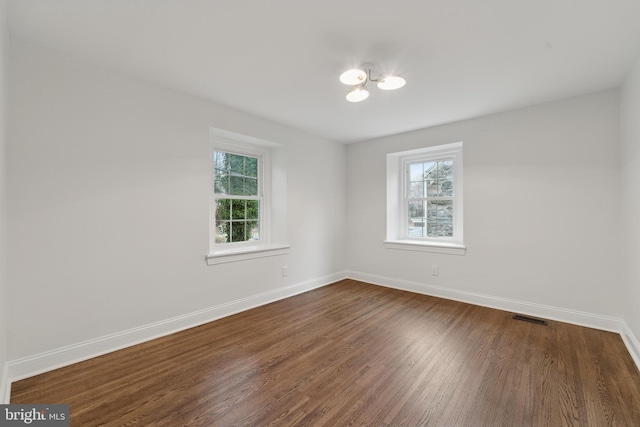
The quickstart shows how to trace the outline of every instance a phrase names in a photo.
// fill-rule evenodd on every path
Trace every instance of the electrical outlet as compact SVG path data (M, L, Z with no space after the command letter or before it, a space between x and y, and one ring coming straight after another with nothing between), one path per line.
M434 276L438 276L439 272L438 270L438 266L436 265L432 265L432 275Z
M288 266L283 266L282 269L282 277L287 277L288 275Z

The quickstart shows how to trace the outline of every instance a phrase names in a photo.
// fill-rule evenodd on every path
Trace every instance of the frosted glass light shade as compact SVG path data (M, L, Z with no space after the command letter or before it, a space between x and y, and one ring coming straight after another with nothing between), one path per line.
M357 88L347 94L346 99L350 102L359 102L364 100L369 97L369 93L366 89L362 88Z
M361 84L366 81L367 75L364 70L356 69L351 69L344 72L340 75L340 81L344 84L348 85L352 85L352 86Z
M403 87L406 83L405 79L401 77L395 76L388 76L384 78L384 79L377 83L378 88L385 90L394 90Z

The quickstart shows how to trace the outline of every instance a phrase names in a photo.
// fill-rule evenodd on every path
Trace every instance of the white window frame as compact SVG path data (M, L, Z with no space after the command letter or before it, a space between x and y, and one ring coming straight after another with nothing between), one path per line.
M216 194L214 189L211 193L211 208L212 220L210 238L210 246L213 248L228 248L257 245L269 240L268 215L269 210L267 204L270 199L270 185L264 185L269 181L270 160L268 151L258 149L251 147L242 147L237 144L229 144L218 141L215 145L212 151L212 162L215 152L221 152L238 155L246 157L258 158L258 170L257 172L258 196L250 199L259 200L259 239L240 242L236 242L216 243L215 223L217 206L216 199L221 198L228 199L249 200L247 197L240 196Z
M272 211L272 148L275 144L221 130L211 129L212 134L210 156L210 184L209 251L206 257L207 264L212 265L287 254L290 245L281 243L273 243L272 238ZM260 198L259 217L260 236L259 240L251 240L243 242L216 243L216 198L214 186L214 154L218 151L258 158L258 191ZM233 198L233 195L225 198Z
M464 245L463 230L463 142L447 144L388 154L387 159L387 232L384 244L387 249L394 249L431 252L460 255L464 255L466 250ZM408 237L407 227L408 209L409 167L410 163L433 161L438 160L453 160L453 208L453 237Z

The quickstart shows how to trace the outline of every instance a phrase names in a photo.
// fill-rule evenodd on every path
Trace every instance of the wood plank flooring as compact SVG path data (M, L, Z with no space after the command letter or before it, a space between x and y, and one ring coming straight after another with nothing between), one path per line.
M172 335L14 383L11 403L70 403L72 426L361 426L640 426L640 374L617 334L551 321L546 327L512 319L511 313L375 286L351 280L344 281Z

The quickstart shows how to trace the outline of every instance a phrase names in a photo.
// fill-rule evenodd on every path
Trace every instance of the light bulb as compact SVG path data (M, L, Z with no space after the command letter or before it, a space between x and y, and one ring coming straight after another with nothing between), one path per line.
M357 88L347 94L346 99L350 102L359 102L364 100L369 96L369 92L366 89L362 88Z
M344 72L340 75L340 81L344 84L353 86L361 84L366 81L367 75L365 71L358 69L351 69Z
M406 83L405 79L401 77L395 76L388 76L384 78L384 79L377 83L378 88L385 90L394 90L403 87Z

